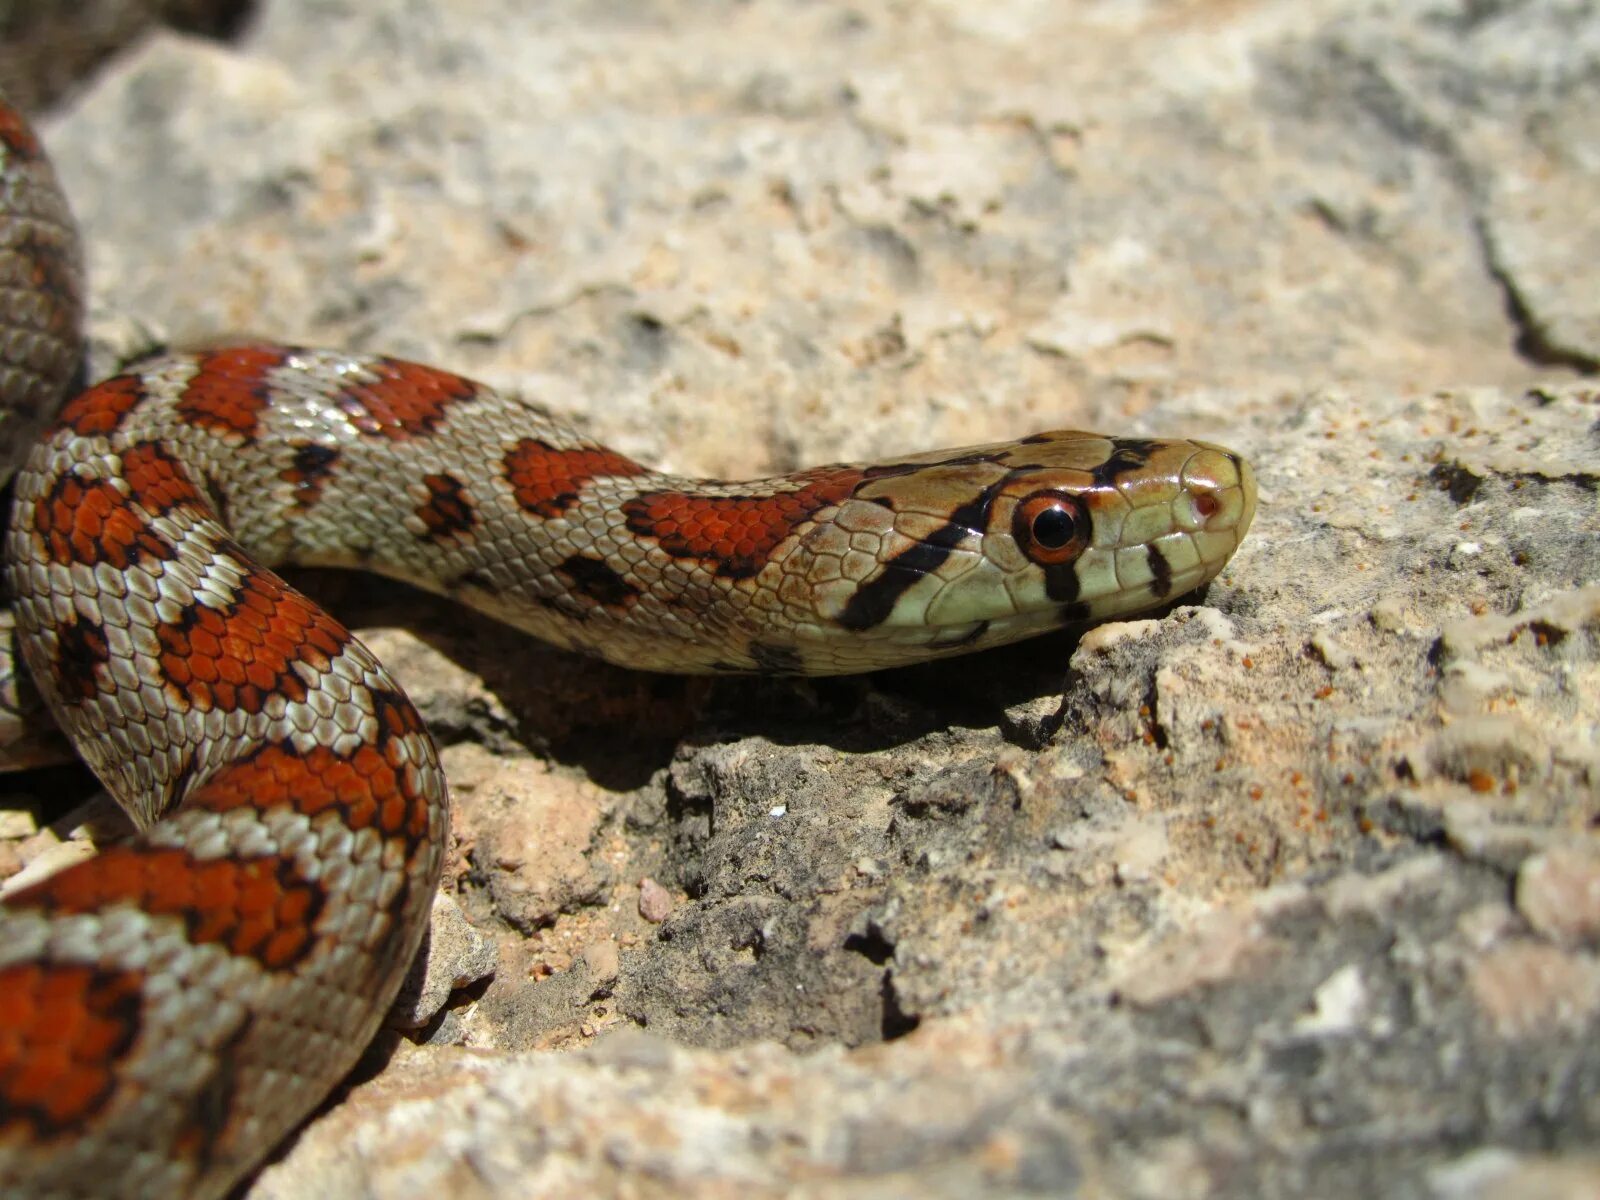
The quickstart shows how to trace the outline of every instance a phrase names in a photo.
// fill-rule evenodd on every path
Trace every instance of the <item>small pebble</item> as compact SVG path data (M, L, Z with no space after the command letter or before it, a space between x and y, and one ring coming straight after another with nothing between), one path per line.
M593 980L598 984L609 984L615 981L619 973L619 958L617 944L608 938L590 943L583 951L583 957Z
M673 902L670 894L662 885L647 877L640 880L638 908L640 916L648 922L659 923L665 920L672 910Z

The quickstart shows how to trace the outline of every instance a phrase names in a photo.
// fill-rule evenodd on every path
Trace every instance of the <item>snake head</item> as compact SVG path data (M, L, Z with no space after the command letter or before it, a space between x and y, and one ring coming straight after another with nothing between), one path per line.
M905 659L914 645L927 654L957 653L1011 642L1058 626L1132 614L1166 603L1214 578L1239 545L1254 516L1257 485L1245 460L1221 447L1198 441L1115 438L1064 430L1040 434L1020 441L909 458L871 469L847 501L805 538L806 564L829 625L804 652L811 670L825 653L845 672Z

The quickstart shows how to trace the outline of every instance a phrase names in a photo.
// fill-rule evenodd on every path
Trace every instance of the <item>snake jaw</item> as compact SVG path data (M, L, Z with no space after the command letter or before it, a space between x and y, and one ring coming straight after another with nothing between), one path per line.
M1077 563L1074 619L1087 621L1132 614L1173 600L1213 579L1234 553L1254 517L1257 484L1247 462L1229 450L1203 442L1156 443L1143 473L1096 488L1089 501L1097 520L1094 545Z

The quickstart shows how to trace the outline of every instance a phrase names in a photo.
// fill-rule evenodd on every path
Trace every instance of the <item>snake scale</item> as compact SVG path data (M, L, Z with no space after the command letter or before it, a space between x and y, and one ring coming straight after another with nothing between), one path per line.
M448 822L448 795L433 743L400 686L354 637L268 569L278 563L358 565L442 591L539 637L630 666L681 672L842 673L961 653L1161 604L1213 578L1235 549L1254 515L1254 479L1240 457L1207 443L1053 432L990 445L822 467L748 483L707 482L658 473L552 422L515 399L437 368L380 357L258 343L162 357L69 396L82 356L79 252L69 213L38 140L18 114L0 103L0 449L18 463L4 555L22 654L58 721L140 831L129 840L10 895L0 913L0 1193L7 1197L216 1196L236 1183L328 1094L372 1037L418 945L439 876Z

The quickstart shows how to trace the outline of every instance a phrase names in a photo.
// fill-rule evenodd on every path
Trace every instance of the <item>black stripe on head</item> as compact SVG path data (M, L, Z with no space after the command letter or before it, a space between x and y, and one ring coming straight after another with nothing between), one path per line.
M989 512L1003 480L984 490L970 502L954 510L948 523L886 563L876 575L859 585L838 619L840 626L855 631L864 631L875 627L887 619L901 596L925 576L937 570L961 542L974 534L981 535L989 523Z
M1081 624L1093 619L1092 606L1086 602L1078 601L1063 604L1058 613L1058 618L1061 625L1070 626Z
M1153 542L1146 545L1147 560L1153 577L1151 584L1152 594L1158 599L1165 599L1172 591L1172 568L1160 547Z
M1114 487L1119 476L1127 472L1141 470L1147 463L1160 444L1147 439L1124 438L1115 440L1113 453L1103 462L1094 468L1091 473L1096 484L1100 486Z
M865 480L875 480L912 474L935 467L963 466L1001 463L1007 455L1005 451L992 452L971 452L954 454L948 458L925 462L921 461L908 463L888 463L871 466L866 469L863 476Z
M1077 601L1080 590L1080 581L1075 568L1077 559L1063 563L1041 566L1044 577L1047 598L1060 603L1071 603Z

